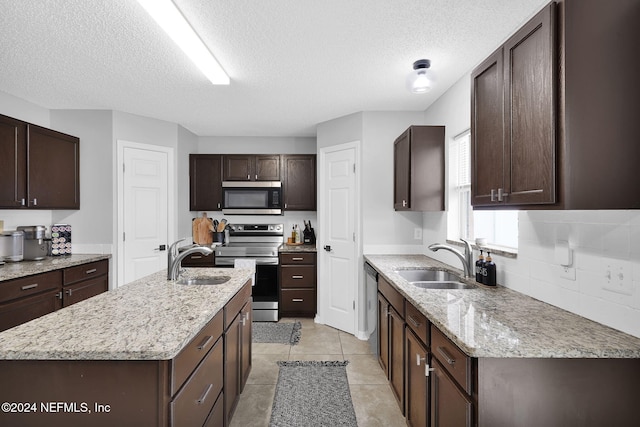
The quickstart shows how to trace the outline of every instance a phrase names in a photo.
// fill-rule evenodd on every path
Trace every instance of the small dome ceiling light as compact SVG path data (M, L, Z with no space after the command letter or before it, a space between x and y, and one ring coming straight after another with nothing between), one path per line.
M431 89L433 81L432 72L428 70L430 67L431 63L429 59L421 59L413 62L413 70L407 77L407 88L413 93L426 93Z

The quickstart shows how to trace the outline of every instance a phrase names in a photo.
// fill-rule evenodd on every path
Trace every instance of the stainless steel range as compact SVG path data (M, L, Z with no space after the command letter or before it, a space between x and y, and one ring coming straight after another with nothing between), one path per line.
M229 235L228 241L222 246L217 246L215 254L215 265L223 267L233 267L236 259L256 259L256 279L252 290L253 302L252 314L254 321L278 321L278 247L284 243L284 229L283 224L232 224L228 225Z

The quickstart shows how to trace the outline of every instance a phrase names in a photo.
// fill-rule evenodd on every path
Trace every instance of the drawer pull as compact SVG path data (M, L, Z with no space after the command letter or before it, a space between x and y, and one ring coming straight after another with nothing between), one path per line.
M293 301L291 302L302 302L305 300L301 298L295 298L291 300Z
M414 327L419 328L421 324L421 323L416 320L413 316L409 315L408 317L409 321L413 324Z
M302 275L294 275L293 274L292 279L302 279L305 277Z
M26 285L21 287L22 290L27 290L34 289L38 287L38 283L33 283L35 284Z
M85 273L87 274L91 274L96 272L98 270L95 268L89 270L88 271L87 269Z
M209 393L213 386L213 384L209 384L204 392L201 397L197 400L197 404L203 404L207 397Z
M448 364L454 366L455 362L455 359L448 353L444 347L438 347L437 349L438 353L443 356Z
M204 258L200 255L192 255L191 257L192 261L194 259L200 259Z
M293 256L292 261L302 261L305 259L302 257L294 257Z
M203 350L209 343L213 338L213 336L206 336L205 338L197 348L199 350Z

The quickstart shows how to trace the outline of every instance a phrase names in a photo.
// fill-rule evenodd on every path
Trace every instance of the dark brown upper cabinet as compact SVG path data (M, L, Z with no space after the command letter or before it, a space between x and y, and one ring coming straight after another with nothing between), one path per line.
M637 178L637 165L640 153L635 124L640 105L640 57L631 53L637 51L637 42L640 38L640 27L632 17L637 17L637 2L609 2L565 0L550 3L471 73L472 205L481 209L511 208L536 209L640 209L640 182Z
M283 171L284 205L284 210L316 211L316 154L308 154L306 155L282 155Z
M394 141L394 210L399 211L444 211L444 126L411 126Z
M280 181L280 155L223 155L223 181Z
M546 7L511 37L505 44L482 63L472 73L472 139L472 205L477 206L543 204L553 204L556 200L555 169L556 137L556 46L555 3Z
M212 211L221 210L222 202L222 155L216 154L189 154L189 161L190 199L190 211Z
M19 208L48 209L80 209L79 170L79 138L0 115L0 179L0 207L12 209Z

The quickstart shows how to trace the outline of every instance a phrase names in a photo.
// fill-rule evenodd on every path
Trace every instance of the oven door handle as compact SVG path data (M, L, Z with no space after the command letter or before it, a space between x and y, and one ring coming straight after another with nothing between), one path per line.
M256 265L273 265L277 266L279 263L278 258L272 258L264 259L248 257L236 257L239 258L256 259ZM235 258L227 258L215 257L215 266L234 266Z

